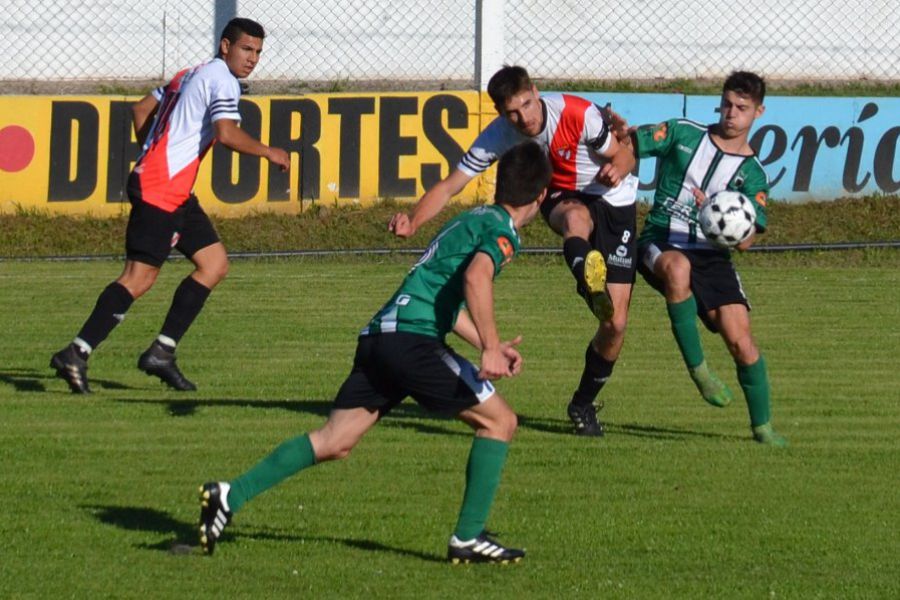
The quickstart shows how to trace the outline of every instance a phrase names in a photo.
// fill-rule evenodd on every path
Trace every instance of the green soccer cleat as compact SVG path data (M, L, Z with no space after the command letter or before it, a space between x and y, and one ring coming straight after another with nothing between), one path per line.
M586 255L584 271L584 297L589 307L598 320L602 322L610 320L614 313L614 308L606 289L607 269L605 262L601 253L596 250L592 250Z
M731 403L733 399L733 394L729 387L717 376L709 370L705 361L696 367L689 368L689 374L706 402L717 407L724 407Z
M789 445L787 439L776 432L770 423L752 427L753 437L754 441L766 445L779 448L784 448Z

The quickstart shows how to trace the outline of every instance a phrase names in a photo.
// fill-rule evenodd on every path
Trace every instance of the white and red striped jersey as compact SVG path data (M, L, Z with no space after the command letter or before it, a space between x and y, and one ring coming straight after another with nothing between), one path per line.
M213 123L220 119L242 120L237 109L241 92L239 83L222 59L216 58L204 64L180 71L168 84L153 91L154 97L160 102L154 120L134 169L139 181L142 200L171 213L187 200L192 192L201 160L215 141Z
M623 206L635 203L638 179L630 174L619 184L613 188L598 183L595 178L606 160L599 155L609 147L611 134L596 104L577 96L552 94L540 97L544 114L544 129L537 135L530 138L521 133L504 117L498 117L482 131L459 163L458 168L469 176L473 177L484 171L506 151L525 140L531 139L540 144L548 154L553 170L551 187L568 190L575 190L601 196L613 206Z

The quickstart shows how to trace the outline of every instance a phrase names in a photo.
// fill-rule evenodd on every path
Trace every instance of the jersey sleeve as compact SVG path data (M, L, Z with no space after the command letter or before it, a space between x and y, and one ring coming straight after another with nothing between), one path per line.
M493 228L490 228L485 231L481 237L480 243L476 250L478 252L482 252L490 256L494 263L495 267L495 277L499 274L502 268L511 261L518 252L518 248L516 244L516 239L514 235L510 235L505 231Z
M666 155L674 145L674 141L678 124L677 119L673 119L654 125L645 125L640 127L636 130L637 148L639 157L647 157L651 156L658 157Z
M512 126L508 124L504 118L498 117L493 121L481 132L460 161L458 168L470 177L474 177L488 169L506 151L515 145L519 141L511 130Z
M738 172L737 177L742 178L743 182L739 189L753 203L756 213L755 225L757 233L763 233L767 228L767 218L766 209L770 191L770 187L767 175L757 159L753 158L745 163Z
M601 155L608 150L611 143L611 138L610 131L599 107L595 104L591 104L585 112L584 135L584 140L587 146L596 152Z
M226 78L215 78L210 81L209 92L209 101L210 119L212 123L221 119L227 119L239 122L241 121L241 116L239 112L239 101L241 92L239 82L233 77Z

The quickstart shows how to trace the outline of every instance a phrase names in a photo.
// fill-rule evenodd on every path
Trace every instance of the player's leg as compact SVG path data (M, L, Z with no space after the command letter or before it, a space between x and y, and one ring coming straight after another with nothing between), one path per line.
M478 368L441 341L411 334L389 334L401 341L384 365L384 371L425 408L434 412L455 415L475 430L466 470L466 484L457 525L448 543L448 559L453 562L504 562L517 561L524 555L524 551L506 548L491 538L485 530L486 521L497 490L511 440L517 427L517 417L510 407L497 393L490 381L478 379Z
M155 282L161 267L170 253L172 237L176 226L176 220L173 215L136 199L133 203L126 229L126 262L121 275L101 292L92 311L71 344L52 356L50 366L57 370L57 375L66 381L74 393L90 393L87 377L87 360L90 355L124 319L133 302L151 288Z
M653 275L660 283L666 300L667 313L670 319L671 329L690 375L705 401L714 406L723 407L730 403L733 398L732 392L717 375L710 370L705 360L698 327L696 322L698 307L692 286L694 276L692 263L682 251L671 249L663 251L655 244L650 244L643 252L642 263L650 267Z
M738 380L745 395L754 439L761 443L782 447L787 445L787 440L773 429L771 422L771 397L769 380L765 360L759 351L752 337L748 307L743 304L726 304L710 312L710 316L716 324L735 362Z
M466 484L462 503L456 527L448 545L448 559L455 563L476 562L518 562L524 555L524 551L505 547L491 537L485 528L507 457L509 445L517 427L517 416L500 395L494 392L489 398L461 412L458 417L476 430L466 467Z
M586 349L584 366L579 386L567 408L568 415L578 435L597 436L603 435L602 423L597 419L597 412L604 404L597 398L611 374L623 346L631 297L637 265L636 207L632 204L623 206L613 206L600 196L592 199L589 204L593 224L592 247L607 267L607 295L611 302L611 310L607 311L608 318L602 319L596 335Z
M235 512L241 509L248 501L300 471L322 462L346 457L364 435L386 411L402 399L403 393L387 378L381 378L376 360L377 341L370 336L360 338L354 359L353 369L341 387L335 399L334 407L327 421L321 428L286 441L246 472L232 480L206 483L200 489L201 498L200 539L205 552L212 554L217 540Z
M285 441L249 470L229 482L209 482L200 487L201 516L200 521L200 542L205 552L212 555L217 541L235 513L243 507L245 503L302 470L321 462L346 457L362 437L378 420L378 411L363 408L333 410L323 428Z
M577 388L567 408L568 415L575 427L575 434L586 436L602 436L604 432L603 426L597 417L597 413L603 406L603 402L598 396L611 375L624 343L627 324L628 312L633 287L633 283L608 283L608 292L614 307L613 317L601 322L596 334L589 343L585 352L583 372Z
M599 320L608 319L612 314L613 307L606 292L606 283L607 269L602 255L593 248L590 241L594 226L590 212L588 208L577 193L557 190L551 193L541 206L542 214L550 227L563 238L563 253L566 263L576 282L576 291L584 298L589 307Z
M172 388L181 391L193 391L197 387L183 375L176 363L175 352L178 343L199 314L212 290L227 274L229 265L226 251L207 215L202 210L193 196L183 207L180 237L176 247L194 263L196 269L180 283L175 292L168 312L157 338L138 360L138 367L147 373L158 377Z

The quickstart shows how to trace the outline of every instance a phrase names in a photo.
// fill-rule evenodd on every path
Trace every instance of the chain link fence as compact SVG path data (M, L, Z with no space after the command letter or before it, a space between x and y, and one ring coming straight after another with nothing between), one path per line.
M280 0L236 1L143 0L139 5L123 0L0 0L1 31L10 49L9 59L0 64L0 79L8 81L41 81L162 80L213 55L220 27L234 14L255 19L264 24L268 34L264 56L252 79L282 82L287 90L318 84L336 89L362 84L387 90L412 85L420 89L474 87L477 52L478 11L482 3L503 2L501 29L486 29L481 35L501 37L504 62L526 65L534 78L559 80L717 78L736 68L753 69L773 80L900 80L900 50L897 43L900 19L897 0L800 0L789 5L782 0L621 0L615 4L585 0Z

